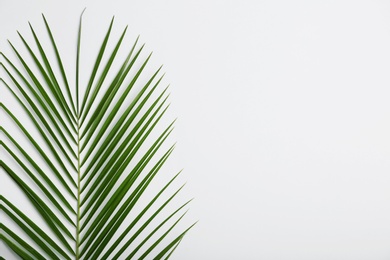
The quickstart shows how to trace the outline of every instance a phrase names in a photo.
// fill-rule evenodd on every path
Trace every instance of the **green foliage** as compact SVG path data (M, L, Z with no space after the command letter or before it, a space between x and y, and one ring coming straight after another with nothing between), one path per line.
M145 81L140 80L150 59L150 55L142 59L143 45L139 46L138 39L130 46L128 55L122 63L118 63L118 54L127 31L126 27L110 54L107 49L113 27L114 18L110 24L100 48L86 87L80 88L80 68L82 36L82 15L80 20L77 44L74 88L68 78L60 52L49 24L43 15L49 48L44 47L31 24L30 28L34 41L30 44L19 32L19 36L25 48L23 53L9 42L17 60L16 64L3 53L1 66L7 79L1 79L1 92L9 91L25 115L23 121L1 102L1 110L24 137L19 139L3 125L0 126L4 139L0 141L8 160L0 157L0 166L5 174L16 184L35 209L43 224L36 223L23 208L19 208L12 199L0 195L0 208L12 225L0 224L0 238L12 250L23 259L168 259L190 227L173 236L172 230L185 215L184 211L189 201L178 207L170 206L182 187L175 189L173 184L180 173L174 176L159 190L151 189L151 185L175 147L166 148L164 144L173 129L173 122L160 131L161 119L167 110L167 89L160 89L161 79L160 68ZM37 132L41 138L35 138L32 132ZM30 120L31 124L25 125L26 119ZM110 82L107 75L114 75ZM113 64L119 64L117 69Z

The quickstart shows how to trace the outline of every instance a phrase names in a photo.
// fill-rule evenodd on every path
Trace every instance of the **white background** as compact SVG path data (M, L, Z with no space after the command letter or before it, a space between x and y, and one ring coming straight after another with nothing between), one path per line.
M75 37L79 13L86 6L85 21L96 26L96 31L102 34L112 15L116 16L119 29L128 23L131 34L141 34L141 40L154 52L153 61L164 64L164 70L171 85L171 113L179 118L176 125L175 138L178 142L174 161L178 168L184 167L184 179L187 183L184 197L195 197L185 223L199 222L180 245L172 259L192 260L233 260L237 259L292 260L320 259L329 260L390 260L390 3L386 1L259 1L199 0L195 1L169 0L138 1L126 0L96 1L0 0L0 27L1 47L7 49L5 39L17 39L15 30L28 31L27 20L42 28L40 13L44 13L56 28L63 26L63 37ZM0 251L6 250L4 245L0 243ZM9 187L2 183L2 191Z

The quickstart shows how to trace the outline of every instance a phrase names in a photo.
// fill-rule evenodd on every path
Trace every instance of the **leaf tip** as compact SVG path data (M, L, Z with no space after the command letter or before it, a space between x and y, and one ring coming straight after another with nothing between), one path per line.
M17 33L22 40L23 42L24 40L24 39L22 35L18 30Z
M157 71L157 73L163 68L164 64L160 65L160 66ZM161 77L162 79L165 75L165 71Z

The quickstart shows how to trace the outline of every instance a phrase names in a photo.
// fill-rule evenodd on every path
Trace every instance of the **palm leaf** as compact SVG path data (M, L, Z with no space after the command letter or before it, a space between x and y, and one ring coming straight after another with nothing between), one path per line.
M127 55L122 63L118 63L119 50L125 45L126 27L116 42L112 51L108 50L114 26L114 17L111 21L97 55L84 92L80 86L80 66L82 39L82 14L78 31L74 90L71 85L52 30L44 15L43 19L49 43L48 49L34 27L29 24L33 40L31 44L18 32L24 52L8 41L17 61L12 61L7 55L0 53L2 58L1 67L5 78L0 78L2 90L8 92L26 116L20 117L2 102L0 107L10 124L0 126L4 140L0 140L0 145L5 152L4 158L0 158L0 166L31 204L43 224L36 224L34 219L10 198L0 195L0 208L11 225L0 223L0 239L17 255L23 259L142 259L146 258L168 259L191 227L174 235L173 231L184 216L189 201L175 207L172 203L182 188L174 188L179 172L156 191L150 188L174 149L165 145L173 129L174 121L161 130L162 119L169 107L167 89L160 86L163 78L160 67L150 76L145 72L152 55L143 55L144 45L138 45L138 37L130 46ZM10 125L19 129L18 134L9 129Z

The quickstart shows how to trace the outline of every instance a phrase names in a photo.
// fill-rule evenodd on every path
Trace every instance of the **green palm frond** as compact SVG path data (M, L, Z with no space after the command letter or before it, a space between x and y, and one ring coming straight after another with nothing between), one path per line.
M172 232L185 214L189 201L177 206L171 203L183 187L175 187L179 173L168 178L165 184L156 190L151 187L175 147L165 146L172 131L174 122L161 129L163 118L169 106L167 88L162 88L161 66L148 76L146 71L151 55L143 56L144 46L138 43L138 37L129 47L127 55L120 64L118 54L123 44L127 29L125 28L111 51L108 50L114 23L112 19L99 50L85 88L80 87L80 66L82 37L82 14L78 32L75 75L75 85L69 79L53 33L44 15L43 20L49 48L44 47L43 41L29 23L32 38L30 42L18 32L24 50L19 49L9 41L15 61L1 52L1 67L3 74L1 92L8 92L25 116L16 115L14 108L0 103L1 110L9 123L0 125L3 138L0 143L5 155L0 160L0 167L26 197L40 219L39 223L10 197L0 195L0 209L12 225L0 224L0 239L22 259L168 259L191 227L179 232Z

